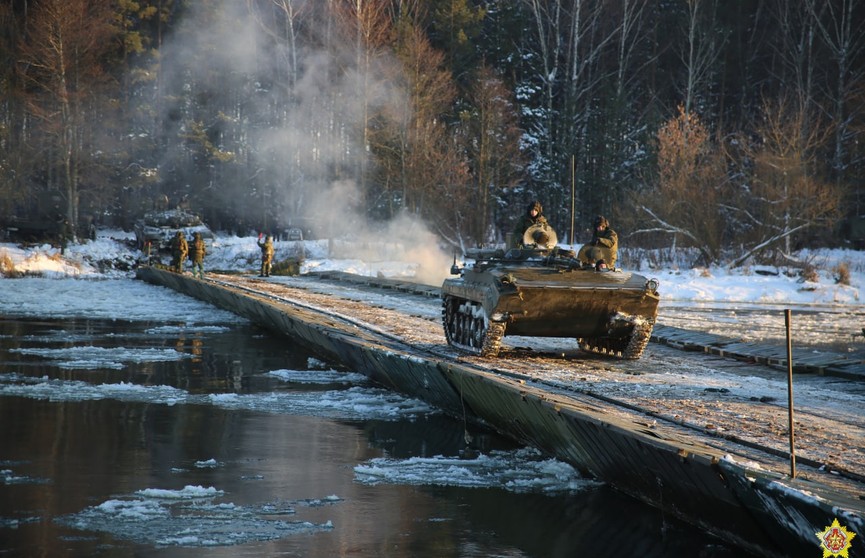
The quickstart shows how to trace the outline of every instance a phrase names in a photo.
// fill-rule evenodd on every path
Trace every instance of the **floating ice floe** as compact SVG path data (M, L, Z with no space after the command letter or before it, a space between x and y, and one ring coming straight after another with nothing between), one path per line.
M275 392L264 394L212 394L208 396L213 405L234 410L238 409L350 420L394 420L415 415L426 415L440 411L420 400L409 398L392 391L376 388L355 386L344 390L332 390L321 392Z
M110 347L100 347L88 345L83 346L56 348L25 348L11 349L9 352L41 357L52 361L53 365L66 369L121 369L125 367L125 363L165 362L177 361L193 357L193 355L180 352L174 349Z
M265 375L274 377L286 382L304 384L365 384L369 382L365 375L358 373L349 373L332 370L289 370L281 369L268 372Z
M151 488L141 490L128 497L115 498L75 513L55 518L56 523L79 530L106 532L117 538L161 546L200 547L230 546L259 541L274 540L290 536L332 530L332 521L318 524L306 521L290 521L285 518L296 514L293 504L285 502L271 502L259 505L241 506L228 502L215 502L225 494L216 488L189 485L180 490ZM336 497L327 497L319 502L337 503L342 500ZM308 506L303 500L299 505Z
M196 395L184 390L164 385L146 386L123 382L96 385L81 381L54 379L46 377L34 377L14 373L0 375L0 396L17 396L54 401L82 401L108 399L130 402L159 403L168 405L185 404L210 404L221 408L328 418L339 420L396 420L408 417L429 415L440 411L422 401L406 397L398 393L378 388L354 386L343 390L331 390L320 392L270 392L250 394L225 393L219 394Z
M475 488L498 488L515 492L571 492L590 489L601 485L595 481L583 478L573 467L561 461L544 457L534 448L522 448L514 451L494 451L487 455L482 454L470 459L438 456L428 458L416 457L407 459L377 458L355 467L355 479L360 483L373 485L381 483L416 485L453 486Z

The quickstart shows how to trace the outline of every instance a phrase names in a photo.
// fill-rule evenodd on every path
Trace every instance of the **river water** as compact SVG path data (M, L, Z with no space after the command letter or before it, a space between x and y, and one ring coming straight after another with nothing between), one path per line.
M289 341L238 319L191 317L185 307L181 318L153 320L81 317L50 318L46 315L8 316L0 321L0 556L187 557L191 556L410 557L732 556L741 554L687 525L579 475L572 468L408 398L377 388L357 373L320 360Z

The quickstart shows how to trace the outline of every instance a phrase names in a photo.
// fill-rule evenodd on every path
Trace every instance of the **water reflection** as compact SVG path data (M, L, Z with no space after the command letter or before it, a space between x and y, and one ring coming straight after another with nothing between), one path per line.
M244 324L196 326L91 320L0 320L0 527L0 556L194 556L206 551L209 556L422 557L632 555L648 556L733 555L709 538L602 486L549 475L557 489L512 490L508 483L522 467L519 446L488 431L470 426L473 446L466 448L466 425L391 393L382 393L360 376L328 366L283 338ZM491 456L506 456L481 487L448 486L448 476L463 475ZM382 483L359 482L357 467L386 465L395 471L411 475L413 460L424 461L418 483L397 475ZM149 351L169 351L178 356L162 360L143 358ZM60 351L87 347L86 357ZM79 360L82 366L61 365Z

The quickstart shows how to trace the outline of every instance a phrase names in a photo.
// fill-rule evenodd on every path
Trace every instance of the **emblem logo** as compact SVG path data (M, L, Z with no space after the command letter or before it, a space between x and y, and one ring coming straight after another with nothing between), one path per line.
M846 526L841 526L836 517L830 526L827 526L824 531L815 533L820 541L820 545L823 550L823 558L839 558L837 557L849 558L848 551L850 549L852 540L856 535L856 533L847 531Z

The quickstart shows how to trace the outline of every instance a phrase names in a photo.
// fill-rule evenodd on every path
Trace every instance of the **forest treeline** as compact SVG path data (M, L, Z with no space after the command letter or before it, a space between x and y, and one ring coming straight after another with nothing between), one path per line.
M165 204L189 206L217 230L242 232L300 226L321 236L345 234L404 213L421 218L443 241L457 247L502 241L530 200L539 199L562 240L581 242L595 214L606 215L626 245L697 247L705 263L743 261L750 256L785 257L801 246L836 246L862 240L865 108L865 4L865 0L31 0L5 0L0 9L0 225L47 214L77 226L91 222L127 228L145 212Z

